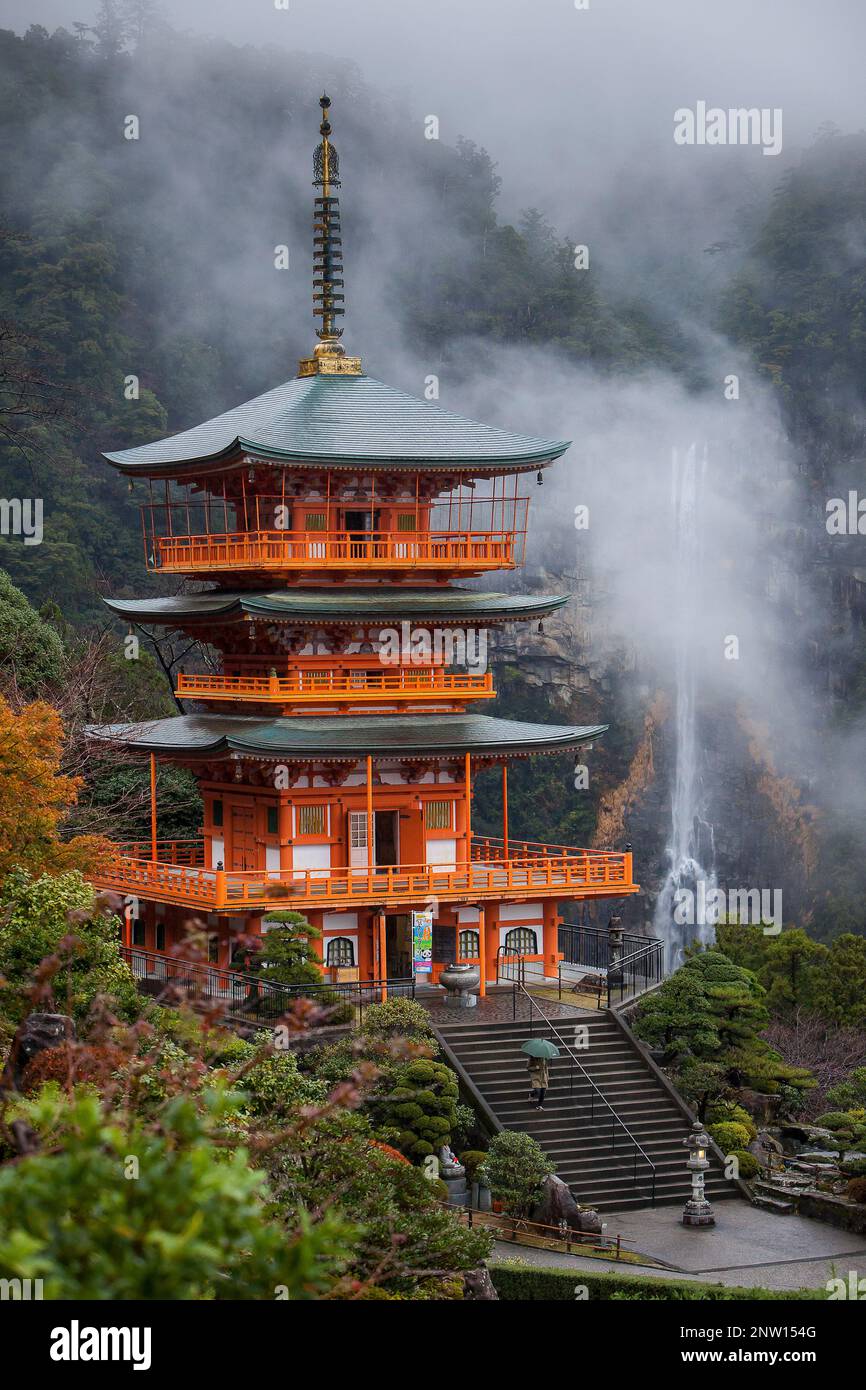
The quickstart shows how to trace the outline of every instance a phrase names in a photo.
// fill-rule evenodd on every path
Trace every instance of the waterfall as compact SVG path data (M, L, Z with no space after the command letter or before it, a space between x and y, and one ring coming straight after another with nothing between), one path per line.
M665 940L668 971L675 969L682 961L684 947L694 940L712 941L714 928L705 921L676 921L677 891L688 888L695 895L702 880L708 893L715 888L713 829L703 814L705 800L701 778L696 705L700 651L705 526L701 508L708 459L705 444L699 456L695 443L686 451L672 450L672 507L673 583L672 606L675 695L675 754L671 804L671 832L667 847L668 869L656 902L653 930Z

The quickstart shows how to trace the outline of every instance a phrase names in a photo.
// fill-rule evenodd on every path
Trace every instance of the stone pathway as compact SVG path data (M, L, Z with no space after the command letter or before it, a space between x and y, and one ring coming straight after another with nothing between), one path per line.
M436 995L417 995L417 1001L426 1007L437 1026L446 1026L450 1023L468 1025L511 1022L514 1018L514 1002L511 990L501 990L489 993L471 1009L456 1008L445 1003L443 993ZM545 1013L550 1018L583 1016L594 1011L555 1001L545 997L539 1001ZM530 1006L525 996L519 996L517 1002L517 1021L527 1021L530 1013ZM539 1024L543 1022L536 1010L535 1019Z
M830 1278L866 1277L866 1239L818 1221L794 1215L777 1216L740 1202L717 1203L715 1228L687 1230L679 1222L679 1210L674 1207L649 1208L605 1215L607 1236L620 1234L630 1250L641 1252L668 1266L667 1271L522 1247L497 1241L494 1257L589 1271L614 1272L781 1290L824 1287Z

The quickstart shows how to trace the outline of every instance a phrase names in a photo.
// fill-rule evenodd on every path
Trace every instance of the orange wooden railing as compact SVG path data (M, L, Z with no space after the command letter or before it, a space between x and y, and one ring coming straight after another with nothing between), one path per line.
M222 570L356 568L360 567L401 569L423 567L438 569L475 570L510 568L522 564L526 531L514 529L381 534L368 538L346 533L255 531L158 537L146 557L149 569L184 572L201 569Z
M500 898L513 894L568 897L619 896L639 891L633 881L631 853L572 849L540 855L523 851L518 841L512 857L487 860L478 858L454 868L423 865L376 866L368 869L337 868L299 871L231 871L203 868L203 847L182 841L176 851L165 841L158 844L159 860L151 860L148 841L127 845L119 845L92 876L98 886L172 902L205 905L212 910L242 910L273 906L278 899L290 899L293 905L321 906L350 899L400 903L421 902L428 898L455 899L471 895Z
M368 701L385 697L402 700L443 696L464 700L494 697L492 673L445 672L438 668L426 667L353 671L301 671L288 678L276 676L227 676L223 674L178 674L176 694L180 697L233 700L315 702L336 698L348 702Z

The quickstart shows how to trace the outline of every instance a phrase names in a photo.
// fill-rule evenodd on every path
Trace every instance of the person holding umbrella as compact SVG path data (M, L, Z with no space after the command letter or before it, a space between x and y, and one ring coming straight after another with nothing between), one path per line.
M545 1095L550 1083L549 1060L559 1056L559 1052L555 1045L546 1039L533 1039L523 1044L521 1050L528 1056L527 1067L531 1083L529 1099L539 1111L544 1109Z

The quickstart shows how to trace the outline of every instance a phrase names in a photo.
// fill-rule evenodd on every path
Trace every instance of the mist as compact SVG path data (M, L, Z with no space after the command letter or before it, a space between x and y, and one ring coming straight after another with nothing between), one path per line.
M231 0L185 0L170 7L169 24L192 36L182 49L156 37L158 60L132 70L109 98L112 114L138 113L144 134L138 150L106 138L104 160L126 178L130 277L156 276L153 341L206 354L218 345L236 364L194 403L202 419L290 377L313 341L310 295L311 160L318 122L317 96L327 88L341 163L347 306L344 342L370 373L419 396L435 374L442 406L492 423L574 443L533 494L527 574L504 582L580 588L582 634L596 668L624 660L635 676L627 699L639 710L662 687L675 707L684 645L698 700L699 773L693 814L716 825L729 814L719 746L737 736L774 778L793 780L805 801L838 798L847 815L866 811L866 794L853 770L866 748L866 727L858 720L827 732L828 696L810 670L810 649L827 623L821 594L805 575L795 537L822 527L820 505L804 485L802 463L768 383L718 329L716 296L741 265L777 187L818 131L832 123L848 134L863 128L866 96L851 56L864 48L866 13L854 0L707 3L592 0L585 12L567 0L458 4L290 0L288 11ZM577 365L555 345L504 345L467 331L434 353L408 329L404 297L432 259L458 262L468 254L468 235L448 197L458 136L488 150L502 184L495 207L502 223L536 207L559 236L588 247L592 278L616 306L636 301L658 317L689 371ZM720 107L779 108L785 121L781 154L768 157L758 146L682 148L673 143L674 111L702 100ZM85 216L102 206L101 166L87 151L87 132L65 129L66 157L34 199L45 220L55 204ZM689 456L701 462L694 526L699 533L700 567L684 594L675 492L676 471ZM5 26L72 26L97 8L71 0L2 4ZM234 113L247 75L268 114L253 149L244 143ZM162 100L170 80L208 120L198 123ZM743 845L731 872L760 872L772 860ZM164 391L173 430L194 423L189 402L175 401ZM275 285L272 249L285 242L291 271ZM237 45L231 90L220 85L227 44ZM48 97L33 143L46 139L54 118ZM644 866L653 890L663 869L658 856ZM425 119L438 118L438 140L425 139ZM589 526L575 527L576 508L588 508Z

